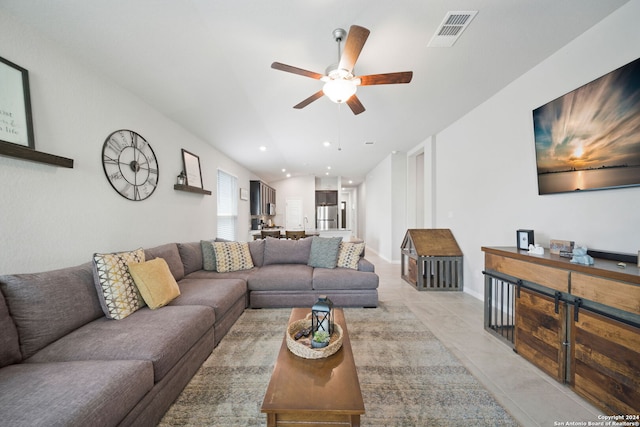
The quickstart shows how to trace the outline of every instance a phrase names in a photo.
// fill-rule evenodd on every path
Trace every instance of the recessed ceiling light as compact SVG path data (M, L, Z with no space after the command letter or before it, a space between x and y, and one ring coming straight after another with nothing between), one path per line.
M327 141L324 141L323 144L324 147L329 147L331 146L331 142Z
M351 184L354 182L351 180L348 181L350 185Z
M283 173L287 171L285 170L287 169L283 168L281 170Z
M331 166L327 166L327 169L330 170L331 170Z
M329 172L327 172L324 174L328 176L329 174Z
M260 145L259 150L264 152L265 150L266 152L267 148L266 146L261 146Z
M290 178L291 176L290 172L289 174L288 172L286 175L287 178Z

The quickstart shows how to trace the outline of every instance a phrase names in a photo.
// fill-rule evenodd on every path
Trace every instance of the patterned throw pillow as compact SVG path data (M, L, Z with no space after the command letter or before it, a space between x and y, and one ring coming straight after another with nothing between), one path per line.
M314 236L312 242L308 265L312 267L327 268L335 268L337 263L338 253L342 238L338 237L322 238L323 237Z
M358 270L358 262L363 251L365 247L365 243L341 242L340 248L338 256L337 266L340 267L354 269Z
M141 295L149 308L156 309L164 306L180 295L180 289L168 266L167 262L162 258L156 258L152 260L140 263L133 263L129 264L129 271Z
M129 272L128 264L145 262L144 249L140 248L134 251L104 254L96 253L93 257L95 280L99 298L104 312L107 318L119 320L123 319L140 308L144 307L145 303Z
M203 269L207 271L216 271L216 257L214 248L213 241L209 241L201 240L201 244L203 259Z
M216 262L216 270L219 272L227 272L243 270L247 270L254 267L248 244L245 242L214 242L213 244L215 252Z

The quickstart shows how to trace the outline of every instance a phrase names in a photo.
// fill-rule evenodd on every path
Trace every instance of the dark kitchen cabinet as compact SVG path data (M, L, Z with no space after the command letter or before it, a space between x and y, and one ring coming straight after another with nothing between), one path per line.
M316 206L332 206L338 204L338 191L323 190L321 191L316 191Z

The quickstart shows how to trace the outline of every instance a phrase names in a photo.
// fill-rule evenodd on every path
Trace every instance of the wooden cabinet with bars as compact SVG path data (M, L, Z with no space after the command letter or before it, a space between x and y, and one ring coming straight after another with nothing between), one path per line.
M515 313L512 323L507 322L514 330L512 344L517 353L557 380L568 384L577 393L608 414L640 414L640 269L628 263L623 270L615 261L598 259L590 266L571 263L569 259L550 254L536 255L513 248L483 248L485 255L485 329L495 334L504 329L495 313L512 305ZM495 286L508 287L515 296L505 303L496 296Z

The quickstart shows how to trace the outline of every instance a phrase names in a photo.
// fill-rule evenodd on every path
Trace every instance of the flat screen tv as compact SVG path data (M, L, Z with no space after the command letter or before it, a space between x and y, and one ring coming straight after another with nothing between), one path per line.
M636 186L640 186L640 58L533 110L533 118L539 195Z

